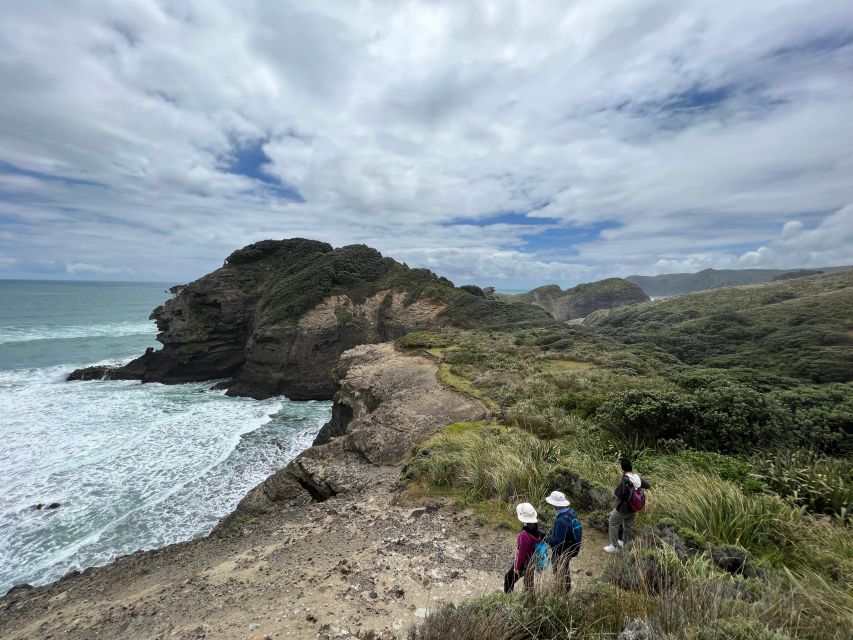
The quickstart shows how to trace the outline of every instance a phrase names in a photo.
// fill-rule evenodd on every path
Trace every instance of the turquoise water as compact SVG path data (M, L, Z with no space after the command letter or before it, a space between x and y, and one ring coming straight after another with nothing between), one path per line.
M221 516L229 513L246 492L305 448L331 413L329 402L292 402L282 397L262 401L227 397L204 383L177 385L143 384L133 381L65 382L66 375L75 368L98 363L126 361L156 344L154 323L148 320L149 311L169 297L165 283L89 283L0 281L0 593L20 582L39 584L58 578L69 570L104 564L119 555L206 535ZM56 510L35 509L33 505L60 502Z

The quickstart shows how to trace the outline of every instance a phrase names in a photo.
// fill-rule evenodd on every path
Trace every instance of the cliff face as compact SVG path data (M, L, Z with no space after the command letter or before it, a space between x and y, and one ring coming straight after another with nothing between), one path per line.
M150 350L127 365L119 368L92 367L75 371L68 379L136 379L168 383L178 383L225 378L229 394L260 398L284 394L293 399L330 399L336 388L330 374L340 354L355 345L389 341L412 331L437 329L452 324L468 327L535 326L549 321L546 315L523 304L509 304L471 293L424 269L412 269L360 244L335 249L326 243L302 239L259 242L232 253L221 268L185 286L172 288L175 297L156 309L151 316L157 323L162 350Z
M242 514L268 511L280 503L290 504L325 500L336 495L366 488L375 480L374 466L396 463L408 455L413 445L427 438L450 423L482 418L487 412L481 403L442 386L437 380L435 363L425 357L398 353L391 343L358 346L344 353L334 371L340 389L335 393L332 420L322 428L312 447L305 451L286 467L272 475L248 494L229 518Z
M620 278L611 278L591 283L583 284L563 291L558 285L548 285L535 289L531 292L513 297L544 308L555 320L564 322L585 317L599 309L609 309L649 301L648 297L639 286Z

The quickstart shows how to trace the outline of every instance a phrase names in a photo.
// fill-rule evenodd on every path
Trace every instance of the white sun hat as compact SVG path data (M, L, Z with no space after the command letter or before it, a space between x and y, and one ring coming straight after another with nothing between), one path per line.
M565 507L570 506L570 502L562 492L558 491L554 491L546 498L546 502L551 505L557 507Z
M538 519L536 510L531 503L522 503L517 505L516 510L518 519L523 523L536 523Z

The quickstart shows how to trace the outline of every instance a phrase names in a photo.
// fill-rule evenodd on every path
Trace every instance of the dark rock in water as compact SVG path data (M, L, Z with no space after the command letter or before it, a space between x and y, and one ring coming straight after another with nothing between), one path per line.
M191 283L169 290L175 296L152 312L163 348L149 351L122 367L90 367L72 372L69 380L138 379L144 382L180 383L229 378L228 394L261 398L284 394L294 400L331 399L337 388L330 373L342 352L359 344L387 342L413 331L438 329L454 322L502 322L520 326L540 326L548 320L543 312L483 298L454 287L449 281L423 269L411 269L361 244L335 249L326 243L302 239L258 242L230 254L223 267Z
M36 510L51 510L59 508L62 503L54 502L47 504L43 503L39 503L35 504L32 508Z

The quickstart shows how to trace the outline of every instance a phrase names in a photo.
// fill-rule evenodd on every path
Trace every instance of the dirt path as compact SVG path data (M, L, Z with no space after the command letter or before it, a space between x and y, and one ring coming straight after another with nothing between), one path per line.
M102 638L189 639L308 638L400 637L429 610L441 604L499 590L512 553L513 532L478 526L473 515L430 500L410 501L395 489L397 468L377 468L377 483L362 495L344 495L300 509L284 510L243 522L216 536L133 556L41 588L15 593L0 599L0 637L9 639L54 638L83 639ZM601 536L590 530L582 554L573 567L576 585L588 580L587 571L597 574L602 561Z

